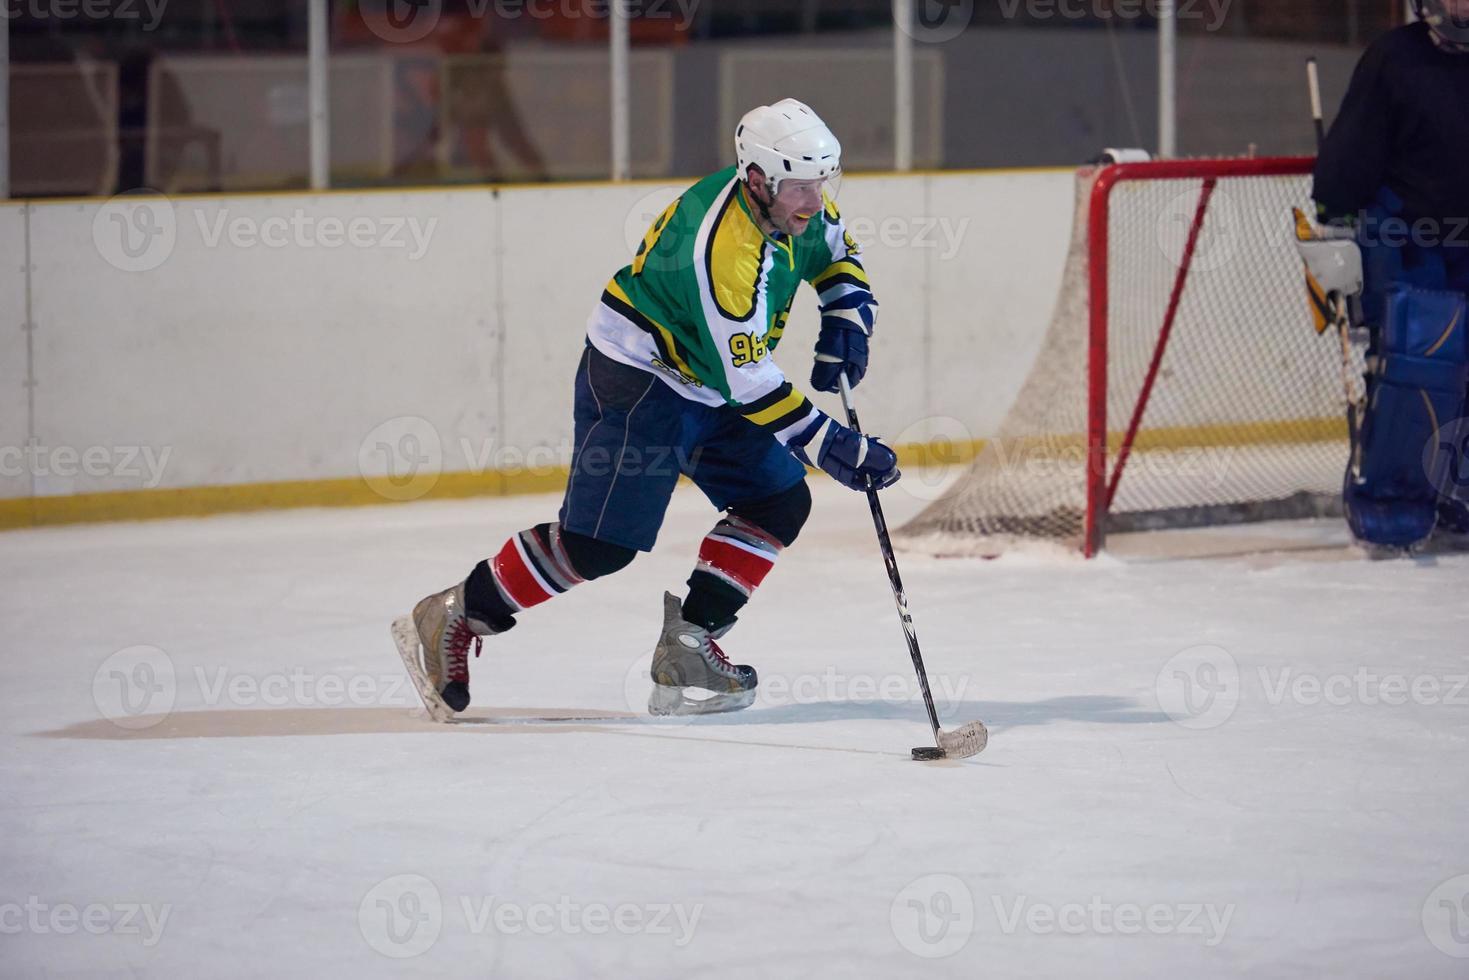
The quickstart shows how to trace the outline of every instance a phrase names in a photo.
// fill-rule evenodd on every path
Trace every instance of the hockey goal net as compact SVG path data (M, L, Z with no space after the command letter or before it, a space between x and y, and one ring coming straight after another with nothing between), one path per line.
M1108 533L1340 513L1340 487L1348 453L1341 347L1314 332L1292 235L1291 207L1310 212L1310 158L1126 162L1078 172L1076 216L1058 304L1034 365L996 435L982 446L970 470L899 533L907 547L939 554L999 554L1026 540L1049 540L1094 556Z

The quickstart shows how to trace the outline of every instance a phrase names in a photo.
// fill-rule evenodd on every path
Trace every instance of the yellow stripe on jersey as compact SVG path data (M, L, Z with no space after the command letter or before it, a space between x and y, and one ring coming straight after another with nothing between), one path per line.
M738 321L746 321L753 315L760 289L760 277L764 259L764 237L756 225L735 202L732 192L726 199L705 244L705 266L710 289L717 308L727 318Z
M800 392L792 389L786 396L763 410L744 416L750 421L757 425L766 426L801 407L806 400Z
M825 281L834 277L845 275L850 277L870 289L870 283L864 270L860 264L850 259L842 259L829 266L819 274L813 281L813 285L819 292L823 290Z
M671 332L664 326L636 308L626 292L616 281L615 277L606 285L606 291L623 303L646 324L640 323L640 326L652 326L664 342L661 346L681 374L688 378L696 378L679 352L677 345Z

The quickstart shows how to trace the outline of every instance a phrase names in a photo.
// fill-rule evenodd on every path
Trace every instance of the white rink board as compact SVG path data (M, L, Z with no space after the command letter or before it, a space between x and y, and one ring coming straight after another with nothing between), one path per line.
M0 498L29 496L31 492L31 480L28 470L14 452L26 445L28 420L26 380L27 375L25 289L24 263L25 225L25 208L18 206L0 206L0 454Z
M176 487L354 475L363 438L378 426L404 416L424 417L442 434L445 469L465 468L455 456L460 434L477 439L495 435L497 370L493 310L496 266L488 260L495 212L485 192L180 199L173 209L177 240L171 253L150 271L121 271L106 261L92 239L97 203L41 206L33 226L37 333L38 433L48 444L108 447L142 445L171 450L161 486ZM366 221L361 241L392 242L397 221L403 221L405 247L274 247L229 230L235 221L274 236L266 221L298 218L307 226L327 230L323 242L336 241L328 221ZM76 492L138 488L137 481L77 479ZM410 218L434 230L421 257L407 229Z
M70 201L35 205L31 229L37 333L37 434L47 445L100 449L116 460L133 446L167 458L160 475L146 469L46 480L42 494L356 477L363 466L375 477L426 452L446 472L517 466L524 459L563 461L571 439L571 382L588 314L609 277L629 260L649 222L684 183L294 195L176 197L149 220L172 223L171 248L132 229L135 257L119 252L122 231L139 206ZM859 396L866 426L898 441L925 441L930 432L975 439L992 431L1018 388L1050 317L1070 229L1071 173L1050 172L847 177L839 202L860 242L882 307L873 366ZM777 357L789 375L806 389L816 331L814 292L803 290ZM371 245L354 247L325 229L366 221ZM0 376L7 405L17 397L18 379ZM25 496L29 486L0 482L0 495ZM426 235L426 251L417 252L410 220ZM7 429L0 446L20 444Z

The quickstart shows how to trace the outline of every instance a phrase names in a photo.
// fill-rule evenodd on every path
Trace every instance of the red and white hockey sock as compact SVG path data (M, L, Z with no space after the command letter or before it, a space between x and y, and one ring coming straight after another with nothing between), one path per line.
M715 630L731 621L770 571L783 546L779 540L754 524L734 515L728 515L702 541L697 566L689 580L690 591L683 608L685 620Z
M495 584L512 612L518 612L551 599L584 581L572 565L562 541L559 523L525 530L511 537L489 563Z

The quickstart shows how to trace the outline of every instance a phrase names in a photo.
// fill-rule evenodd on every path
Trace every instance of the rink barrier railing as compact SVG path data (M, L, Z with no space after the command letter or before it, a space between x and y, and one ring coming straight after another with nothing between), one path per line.
M526 470L438 473L431 488L407 501L387 499L367 477L105 492L57 496L0 499L0 530L73 524L197 517L278 509L373 506L421 500L444 500L560 492L570 472L564 465ZM1333 441L1341 438L1341 419L1298 420L1285 427L1271 424L1235 424L1152 430L1140 434L1138 449L1159 450L1312 441ZM963 442L909 443L895 446L902 468L957 466L971 463L987 445L987 439ZM1061 444L1087 445L1087 436L1077 433L1046 438L1049 449ZM1111 430L1107 442L1116 448L1124 433Z
M563 462L571 437L571 388L587 312L646 224L632 227L663 187L675 194L680 183L656 178L631 184L499 185L175 195L177 238L162 265L127 273L100 249L107 198L45 199L0 206L0 318L24 325L0 336L0 451L33 444L84 452L90 447L157 447L171 453L160 479L148 483L116 473L53 479L0 471L0 528L388 502L358 467L364 431L386 420L415 416L436 428L445 448L428 499L559 491L568 474L552 465L504 470L507 460L479 465L463 446L504 448L524 455L556 447L547 464ZM1071 215L1067 168L1017 169L852 175L841 188L844 215L871 223L862 254L883 306L870 381L862 388L865 421L902 450L905 466L933 458L962 463L996 427L1032 361L1060 284ZM401 252L210 245L203 229L226 213L258 224L300 211L311 220L433 216L440 222L423 261L405 261ZM799 386L808 368L803 347L817 336L815 303L798 299L781 356ZM545 227L577 229L570 239L536 233ZM461 351L447 363L433 352Z
M506 496L558 492L566 486L570 468L559 466L527 471L452 472L439 474L431 488L407 501L388 499L365 477L155 489L0 499L0 531L58 525L203 517L214 515L284 509L375 506L420 501ZM961 444L906 444L895 447L901 466L959 465L971 461L985 445L983 439Z

